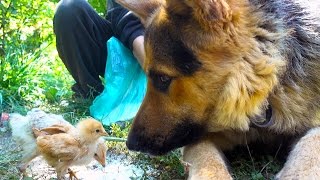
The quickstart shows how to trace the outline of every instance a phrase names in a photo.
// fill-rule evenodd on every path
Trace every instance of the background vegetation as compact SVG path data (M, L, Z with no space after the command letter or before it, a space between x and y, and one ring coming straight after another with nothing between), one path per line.
M89 115L88 108L91 102L90 100L77 99L73 99L70 87L74 82L59 58L55 46L55 38L52 26L52 20L58 0L0 0L0 92L3 96L4 101L2 105L4 111L9 112L19 112L23 114L34 107L39 107L50 112L62 114L69 120L74 123L82 117ZM275 154L264 155L262 156L258 153L251 155L250 151L245 150L231 153L233 172L235 179L272 179L275 172L279 171L279 163L274 158ZM162 172L154 176L160 179L184 179L184 173L183 167L180 162L180 154L178 150L167 156L152 158L139 153L131 154L132 158L140 164L142 168L147 164L151 165ZM114 125L110 127L106 127L112 136L121 137L126 137L130 123L123 125ZM19 158L0 157L0 176L4 177L7 171L8 165L13 165ZM98 12L100 15L104 15L106 2L105 0L88 0ZM115 153L128 153L123 143L109 143L110 150ZM16 179L15 175L11 174L9 179ZM141 179L148 179L147 175Z
M1 0L0 6L1 14L1 18L0 25L1 29L0 36L1 40L0 45L0 90L4 97L6 103L17 103L21 105L34 106L38 106L44 103L58 101L63 98L67 98L71 96L69 89L72 80L68 73L61 62L58 58L55 46L54 34L52 28L52 19L56 3L55 1L29 0Z

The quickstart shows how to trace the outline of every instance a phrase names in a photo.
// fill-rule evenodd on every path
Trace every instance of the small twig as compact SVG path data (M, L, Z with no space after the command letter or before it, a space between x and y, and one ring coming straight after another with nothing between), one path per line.
M105 137L103 138L107 141L120 142L125 142L128 140L125 138L112 137L108 136L109 137Z
M281 148L282 144L282 142L279 146L279 148L277 150L275 155L271 161L270 161L265 165L263 167L260 171L261 174L263 170L270 164L274 161L274 158L275 160Z
M250 157L254 170L255 171L256 171L255 164L253 158L251 154L250 149L248 145L247 138L247 133L245 133L245 141L246 147L248 151Z

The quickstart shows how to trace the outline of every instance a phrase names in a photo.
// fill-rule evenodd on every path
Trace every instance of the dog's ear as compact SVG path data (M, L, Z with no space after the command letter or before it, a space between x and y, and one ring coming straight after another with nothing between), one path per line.
M232 11L230 5L227 0L173 0L167 0L167 9L168 9L170 13L174 13L178 15L189 15L191 14L195 20L196 20L202 25L206 26L212 24L212 22L227 22L231 20L232 16Z
M158 8L164 4L166 2L163 0L115 0L124 7L131 11L140 18L141 22L146 26L147 22L148 22L148 18L152 17L151 16L157 9Z
M184 16L192 14L192 10L190 6L184 1L186 0L167 0L166 2L166 6L169 14L173 14L177 15Z
M231 9L227 1L228 0L186 0L186 3L190 6L192 7L194 15L195 16L200 19L207 21L224 20L230 20L232 13Z

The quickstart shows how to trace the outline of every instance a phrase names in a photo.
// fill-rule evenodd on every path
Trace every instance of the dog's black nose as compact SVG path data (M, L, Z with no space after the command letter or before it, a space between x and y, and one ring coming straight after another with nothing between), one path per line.
M138 137L135 133L131 132L130 131L128 138L126 142L126 146L127 146L129 150L134 151L139 151L141 147L141 145L139 145L138 138Z
M140 134L133 131L134 132L130 132L128 138L126 142L126 146L127 146L129 150L134 151L138 151L143 153L147 153L151 155L162 155L168 152L171 149L167 149L167 147L163 146L163 142L161 141L165 140L161 137L162 138L157 137L157 136L152 139L147 138Z
M137 146L136 146L132 143L130 142L132 141L127 140L126 143L127 148L132 151L138 151Z

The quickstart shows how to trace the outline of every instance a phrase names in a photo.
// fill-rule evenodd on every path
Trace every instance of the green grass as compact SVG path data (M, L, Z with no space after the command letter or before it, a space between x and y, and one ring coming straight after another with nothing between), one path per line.
M274 152L270 153L262 152L259 150L255 151L249 150L245 147L240 147L242 148L237 148L231 152L227 153L227 157L229 158L232 169L231 171L234 179L244 180L245 179L260 180L269 179L274 179L275 174L279 171L284 162L282 159L277 156L284 156L277 153L279 152Z

